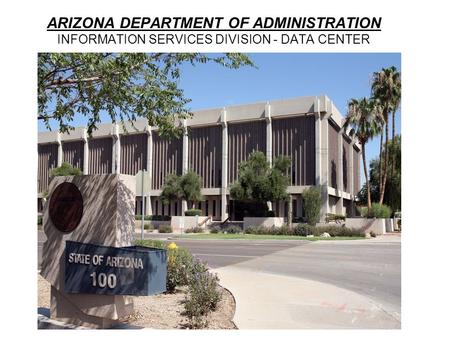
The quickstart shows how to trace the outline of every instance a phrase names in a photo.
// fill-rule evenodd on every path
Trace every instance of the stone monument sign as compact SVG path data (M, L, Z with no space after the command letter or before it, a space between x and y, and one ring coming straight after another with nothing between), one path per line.
M92 263L91 259L94 255L83 254L76 250L86 250L86 245L91 245L91 249L99 247L109 247L104 256L116 248L128 247L132 245L134 229L135 187L135 176L112 174L106 175L67 176L53 178L49 186L49 201L44 208L43 219L43 228L47 239L43 246L41 274L51 285L51 317L69 323L97 328L111 327L133 312L133 301L126 291L119 294L113 291L120 281L117 275L109 277L106 273L102 275L95 270L85 270L94 275L90 281L83 273L82 267ZM119 258L114 255L115 268L121 268L118 264L131 254L124 251ZM87 283L91 283L91 287L109 290L102 292L93 291L89 293L83 291ZM78 294L69 288L67 293L65 285L66 281L70 282L70 287L78 287ZM73 275L66 276L67 262L76 264L70 267ZM145 256L136 266L136 272L143 270L139 264L144 264ZM77 278L85 278L82 283L76 283ZM128 278L128 283L133 280L137 274ZM66 246L70 246L72 252L66 251Z

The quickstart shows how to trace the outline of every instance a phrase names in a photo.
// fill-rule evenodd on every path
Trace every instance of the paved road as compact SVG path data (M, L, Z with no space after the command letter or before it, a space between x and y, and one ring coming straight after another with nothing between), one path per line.
M238 264L252 270L319 281L356 292L373 300L388 311L400 315L401 311L401 245L400 240L386 240L320 241L316 242L302 241L271 241L262 240L258 241L242 240L198 240L176 239L175 242L182 246L189 248L193 254L205 261L213 268L218 268ZM42 242L46 239L41 231L38 236L39 242L38 248L40 265ZM149 237L164 239L171 235L163 234L159 235L145 235Z
M217 268L238 263L297 246L310 244L310 241L276 241L262 240L258 241L236 240L198 240L170 239L170 235L166 234L146 234L144 238L152 238L164 240L173 241L179 245L187 248L197 257L208 264L212 268ZM41 260L43 243L46 238L43 232L39 230L38 237L38 263L40 266ZM136 234L136 238L140 238L140 234Z

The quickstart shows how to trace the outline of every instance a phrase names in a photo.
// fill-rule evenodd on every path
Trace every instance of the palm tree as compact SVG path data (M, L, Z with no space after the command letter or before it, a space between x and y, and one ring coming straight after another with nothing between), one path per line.
M400 104L401 96L401 81L400 74L394 66L388 68L384 68L379 72L373 73L372 92L373 97L381 108L385 127L385 145L384 158L382 161L382 138L380 145L380 198L379 203L383 203L388 170L388 163L389 153L386 145L389 143L389 114L392 113L392 139L395 140L395 113ZM392 171L395 165L395 159L393 155L391 165Z
M370 181L368 175L366 159L365 147L368 141L378 134L382 129L382 116L380 112L380 108L374 100L364 98L360 99L351 99L348 105L348 110L343 127L344 129L350 127L354 136L357 138L361 145L363 161L363 166L367 187L368 194L367 198L368 202L368 210L371 210L371 192Z

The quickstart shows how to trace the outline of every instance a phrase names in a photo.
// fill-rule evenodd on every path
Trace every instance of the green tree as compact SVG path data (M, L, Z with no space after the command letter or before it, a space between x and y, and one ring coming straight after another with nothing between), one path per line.
M202 200L201 189L201 180L200 176L193 171L187 171L184 175L180 177L179 181L180 191L180 197L188 202L192 203L194 209L196 203Z
M384 68L379 72L373 73L372 88L372 97L376 100L378 105L381 107L385 130L384 132L385 136L384 151L382 146L383 142L383 133L381 134L380 147L380 159L379 163L380 179L380 188L379 203L382 204L384 199L386 184L389 168L389 162L391 162L391 172L393 172L395 167L395 156L391 156L391 161L389 161L389 150L387 146L389 142L389 115L392 114L392 139L395 140L395 113L400 105L401 99L401 73L393 66L388 68Z
M51 177L60 176L70 176L83 175L82 171L78 168L74 167L70 164L66 162L63 162L60 167L54 168L51 172Z
M314 225L319 222L320 216L320 212L322 201L321 192L319 187L310 187L303 192L302 196L304 201L304 205L305 215L309 224Z
M289 181L288 169L291 165L291 161L288 157L284 156L279 157L274 160L273 168L271 168L266 158L265 154L259 151L254 151L249 157L247 161L240 163L239 170L238 180L234 182L230 189L230 194L233 199L244 202L261 202L285 200L287 197L287 188Z
M113 122L129 120L134 121L139 117L146 118L150 126L157 126L161 135L180 136L182 132L181 126L175 121L191 117L186 105L190 100L184 96L183 90L179 86L182 64L189 63L193 65L212 62L234 70L244 66L253 66L252 61L243 53L227 53L223 55L214 56L198 53L38 53L38 120L42 120L49 130L51 120L57 121L61 133L74 128L71 124L76 114L80 114L88 118L87 127L89 135L101 121L101 113L105 111Z
M170 202L178 199L181 198L180 179L176 174L170 174L166 176L161 194L161 198L164 204L169 204Z
M389 172L386 183L386 187L384 199L385 204L389 206L393 211L401 211L401 136L396 134L395 138L390 141L388 145L388 150L391 156L395 157L395 166L394 170ZM380 193L380 182L379 159L373 159L370 163L369 168L370 166L370 183L371 195L374 200L378 200ZM364 184L358 194L358 199L360 204L367 204L367 197L368 193L366 184Z
M382 116L380 112L380 107L376 104L374 100L363 98L359 100L353 98L348 104L348 112L344 123L343 128L351 127L352 129L351 133L355 135L361 145L362 151L363 165L365 178L368 186L368 193L367 198L368 208L370 211L371 205L371 196L370 183L367 168L365 148L367 142L380 132L382 125Z

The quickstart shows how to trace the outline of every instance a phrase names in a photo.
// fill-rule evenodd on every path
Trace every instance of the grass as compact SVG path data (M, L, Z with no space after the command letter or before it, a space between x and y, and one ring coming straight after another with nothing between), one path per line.
M225 234L221 233L213 234L200 233L196 234L194 233L189 234L177 235L176 238L180 238L199 239L197 240L206 239L233 239L256 240L307 240L311 241L326 240L350 240L365 239L365 237L361 237L357 236L351 237L342 236L338 237L327 237L329 238L315 236L315 237L298 236L280 235L267 235L245 234Z

